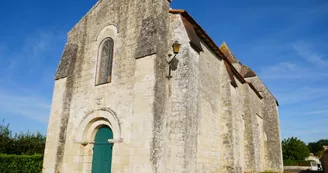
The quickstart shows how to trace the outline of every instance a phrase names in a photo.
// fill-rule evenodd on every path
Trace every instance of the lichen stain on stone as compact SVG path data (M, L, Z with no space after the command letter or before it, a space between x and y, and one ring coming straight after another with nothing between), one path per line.
M59 142L57 150L56 159L56 165L55 169L56 171L60 171L62 169L63 159L65 151L65 145L67 132L67 128L70 115L70 108L72 99L74 80L76 76L73 75L76 74L80 74L81 72L83 62L85 46L86 42L87 24L87 18L84 18L84 24L85 28L84 28L82 40L81 45L80 52L74 54L72 54L76 56L68 56L65 58L71 58L67 60L64 60L70 63L63 63L68 65L65 70L62 70L66 73L67 79L64 94L62 105L63 109L62 110L60 123ZM70 50L69 48L68 55L71 55ZM77 50L76 46L71 46L74 48ZM78 55L82 56L78 59L77 57Z
M147 18L142 20L142 23L140 31L141 31L138 43L136 51L137 51L135 57L138 58L145 57L149 55L155 54L157 51L157 45L156 45L158 38L158 29L155 21L157 17L156 17L151 16Z
M66 44L64 50L63 54L59 63L55 77L55 81L56 80L67 77L69 72L69 68L73 66L71 65L74 63L77 52L78 46L75 44Z

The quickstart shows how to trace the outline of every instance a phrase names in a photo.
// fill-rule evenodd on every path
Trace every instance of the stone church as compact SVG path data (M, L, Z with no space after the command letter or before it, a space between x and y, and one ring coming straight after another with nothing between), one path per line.
M185 10L174 10L170 8L170 0L99 0L85 16L69 31L66 44L56 72L53 97L48 129L43 168L43 173L236 173L269 171L283 172L278 111L278 103L275 98L253 71L237 59L225 43L218 47L196 21Z

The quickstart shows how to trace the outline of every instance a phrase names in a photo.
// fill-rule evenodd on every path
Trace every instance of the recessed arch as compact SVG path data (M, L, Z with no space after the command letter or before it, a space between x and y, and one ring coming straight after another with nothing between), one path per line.
M101 108L103 109L98 109L90 112L85 115L82 120L77 127L75 131L75 134L74 141L83 144L87 144L92 143L94 142L94 138L96 134L98 129L104 126L107 126L111 128L113 132L113 137L114 141L122 141L122 137L121 128L120 122L114 111L113 111L109 108Z
M103 26L97 33L95 37L96 42L97 41L101 41L105 38L107 37L111 37L115 39L118 32L118 27L114 24L110 24Z
M114 24L109 24L105 25L96 32L94 33L93 40L93 44L94 52L92 56L93 57L94 65L93 71L94 75L95 85L93 86L99 86L103 84L111 83L113 78L115 78L115 71L114 67L116 54L116 47L120 45L121 44L118 38L118 27ZM107 54L103 55L104 51L102 51L104 47L104 43L110 39L111 39L111 43L112 43L109 49L106 50Z

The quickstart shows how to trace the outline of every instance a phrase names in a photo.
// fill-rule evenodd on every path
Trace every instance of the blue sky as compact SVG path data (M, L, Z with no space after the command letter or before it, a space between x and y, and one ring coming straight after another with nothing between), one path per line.
M306 142L315 141L322 138L328 138L328 26L328 2L324 0L309 0L265 1L258 0L244 1L232 1L204 0L200 1L180 0L173 0L172 8L186 9L204 28L218 45L225 41L240 61L253 69L266 84L279 101L279 106L282 138L294 136L298 137ZM0 112L0 118L6 120L14 132L27 131L39 131L46 133L54 81L54 76L66 39L66 34L92 6L97 0L59 0L53 1L35 0L31 1L17 0L18 1L0 1Z

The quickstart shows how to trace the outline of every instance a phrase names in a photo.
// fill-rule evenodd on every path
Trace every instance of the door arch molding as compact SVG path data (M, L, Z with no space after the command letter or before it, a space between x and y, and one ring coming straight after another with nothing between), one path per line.
M114 111L109 108L102 108L90 112L85 115L75 130L75 133L74 142L80 143L83 145L87 145L91 143L94 143L94 139L99 128L103 126L107 126L112 129L113 135L113 142L121 142L123 141L123 137L121 131L121 125L119 120L117 116Z

